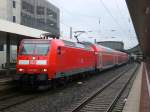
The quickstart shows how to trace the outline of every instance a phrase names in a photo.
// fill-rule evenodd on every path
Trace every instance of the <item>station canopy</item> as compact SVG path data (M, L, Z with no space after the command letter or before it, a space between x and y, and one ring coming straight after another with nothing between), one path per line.
M146 56L150 57L150 47L149 49L150 45L149 47L150 43L150 0L126 0L127 5L132 19L133 23L138 39L140 46L145 56Z
M4 20L0 19L0 32L5 32L14 34L26 36L36 38L40 37L40 35L44 33L48 33L48 32L32 28L22 25L14 23Z

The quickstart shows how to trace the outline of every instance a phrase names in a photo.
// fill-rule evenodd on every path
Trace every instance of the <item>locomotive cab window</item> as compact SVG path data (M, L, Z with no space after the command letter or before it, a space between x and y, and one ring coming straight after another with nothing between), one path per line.
M60 55L61 55L61 49L60 45L57 49L57 54Z
M47 55L47 54L49 50L49 43L24 43L22 46L21 51L20 49L20 54L23 55Z

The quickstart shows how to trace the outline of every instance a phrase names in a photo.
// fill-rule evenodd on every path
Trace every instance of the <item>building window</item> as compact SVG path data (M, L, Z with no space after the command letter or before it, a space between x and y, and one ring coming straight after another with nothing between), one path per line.
M16 1L13 1L13 8L16 8Z
M36 19L33 17L25 13L21 12L21 24L24 25L31 27L35 27L36 23Z
M0 51L4 51L4 46L2 45L0 45Z
M47 8L47 15L49 16L53 16L53 14L51 10Z
M16 22L16 16L13 16L13 22Z
M37 22L41 24L45 24L45 22L44 18L39 18L41 19L37 19Z
M34 14L34 6L24 1L22 1L22 9L32 14Z
M44 7L38 6L37 7L37 14L40 15L44 15L44 9L45 11Z
M57 14L53 11L51 9L47 8L47 13L48 17L52 17L52 18L57 20Z
M54 22L48 19L47 18L47 23L48 27L52 27L52 28L56 29L57 25L58 24Z

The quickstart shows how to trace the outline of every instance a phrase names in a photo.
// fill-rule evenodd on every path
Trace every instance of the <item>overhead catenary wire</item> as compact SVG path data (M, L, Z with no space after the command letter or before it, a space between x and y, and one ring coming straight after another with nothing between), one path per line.
M132 31L132 26L133 26L130 16L126 18L127 22L129 26L128 30L130 41L129 41L131 44L135 42L134 41L132 37L133 36ZM116 0L116 6L122 18L123 19L124 19L124 15L123 15L121 10L120 9L119 5L118 4L118 0ZM128 11L128 13L129 13L129 12Z
M123 29L119 23L115 18L111 12L107 7L103 1L104 0L97 0L100 1L101 4L107 12L112 18L113 20L116 24L117 26L118 24L118 26L121 30L123 33L124 35L126 31Z
M60 7L67 13L73 15L71 14L76 14L80 16L85 17L96 19L99 19L99 16L96 16L85 14L78 12L72 12L69 10L63 7L57 2L57 5L58 3ZM58 1L62 1L62 2L64 1L60 0ZM55 0L51 0L53 1ZM56 4L56 1L55 2Z
M72 12L69 10L61 6L61 4L53 0L50 1L54 1L52 2L58 5L59 5L60 8L63 9L63 13L65 13L70 16L72 17L73 14L77 14L78 16L78 18L75 19L78 20L84 21L81 19L80 18L82 16L82 18L85 17L89 19L97 19L98 23L100 20L100 16L93 16L85 14L82 14L78 12L79 13ZM115 22L120 26L118 22L116 21L114 17L113 17ZM85 23L90 25L88 26L92 26L88 23ZM80 22L80 24L84 24L82 23ZM64 24L66 23L61 23ZM64 25L67 26L69 25ZM71 24L70 26L72 26ZM122 29L121 27L120 29ZM62 22L62 21L61 20L61 22ZM100 24L100 23L99 22L99 24ZM99 31L98 30L98 32L99 32ZM124 34L124 31L123 32ZM79 17L79 16L80 16L80 17Z
M89 24L87 25L90 26L92 25L88 23L90 22L86 23L88 22L85 23L85 20L83 20L85 18L88 19L96 19L98 21L100 17L98 16L93 16L85 14L82 14L78 12L77 13L75 12L71 12L71 11L67 9L62 6L61 5L61 4L56 1L52 0L50 1L54 1L52 2L56 4L62 9L63 9L62 15L64 13L65 13L71 17L75 15L76 14L79 16L74 20L79 21L80 21L80 25L81 24L83 25L81 26ZM72 26L71 24L70 26ZM81 18L82 16L82 19ZM62 21L62 20L61 19L61 21ZM81 21L82 21L83 22L81 22ZM84 18L83 18L83 17L84 17Z
M132 29L133 23L132 25L132 21L129 15L126 19L125 14L124 16L119 6L118 1L119 0L116 0L116 6L123 20L125 19L124 18L128 21L129 29ZM128 13L129 13L129 12L128 11ZM124 21L124 22L125 22L126 21Z
M125 16L124 18L124 15L123 15L118 3L118 0L114 0L116 1L116 7L118 11L121 16L122 19L125 24L126 24L124 20ZM130 30L130 26L131 28L130 23L130 21L128 25L129 25L129 30ZM128 21L128 18L125 19ZM129 33L130 36L130 31Z
M104 1L100 0L97 1L100 2L100 3L105 10L107 15L108 14L109 15L116 25L117 28L118 26L118 30L116 31L119 31L117 35L119 34L120 35L125 37L129 37L130 34L131 36L131 32L129 35L129 30L123 27L125 26L121 26L124 24L121 24L119 20L117 20L117 19L113 14L106 4L105 5ZM79 14L82 12L77 12L79 13L72 11L67 9L67 7L65 7L65 8L61 6L63 5L59 2L58 4L58 2L54 0L51 0L55 2L55 3L57 2L57 5L61 5L60 7L63 9L63 13L67 14L68 15L73 16L77 14L75 13L77 13L78 17L77 15L76 21L81 19L82 16L82 18L85 17L89 19L91 19L98 18L97 21L98 24L99 20L100 17L104 17L101 15L101 16L99 15L98 17L89 15L87 14L88 15L84 14ZM117 6L119 12L120 11L121 13L120 13L122 17L126 15L124 15L123 11L122 13L121 11L119 6ZM81 27L82 25L85 21L84 22L80 21L81 23ZM65 20L63 24L67 23L69 22L65 22ZM122 20L126 20L127 20L125 16L125 18L125 19ZM61 1L65 2L63 0L59 0ZM68 25L70 26L74 27L72 25ZM126 21L124 21L125 24ZM99 30L96 31L99 32ZM128 24L127 22L126 24ZM129 27L131 27L130 25ZM93 29L92 31L94 31Z
M119 0L115 0L116 4L116 5L117 10L121 16L121 17L124 21L124 16L119 6L118 1Z

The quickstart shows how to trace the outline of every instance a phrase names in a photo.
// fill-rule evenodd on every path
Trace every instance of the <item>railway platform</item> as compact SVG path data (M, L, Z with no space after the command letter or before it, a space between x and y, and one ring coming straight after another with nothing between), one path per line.
M16 68L11 68L7 69L3 68L5 69L0 69L0 80L4 78L11 77L12 77L12 75L16 73Z
M11 84L9 83L11 83L16 72L16 69L14 68L9 68L9 70L7 69L0 69L0 92L4 92L2 91L7 90L10 88L11 88Z
M145 62L142 62L138 72L137 71L137 75L130 92L128 98L127 97L125 105L123 111L124 112L150 112L150 81L149 83L150 79L150 60L146 60Z

